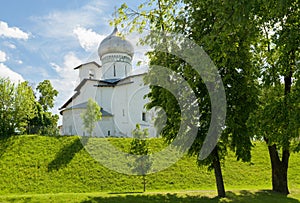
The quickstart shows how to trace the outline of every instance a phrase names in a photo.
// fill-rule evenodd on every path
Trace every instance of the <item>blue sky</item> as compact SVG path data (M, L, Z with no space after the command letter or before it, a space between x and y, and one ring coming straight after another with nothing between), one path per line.
M125 1L116 0L112 1L106 0L28 0L24 1L16 0L12 0L6 1L2 0L2 4L0 8L0 77L8 77L13 81L26 80L35 85L46 79L50 80L55 88L60 92L55 105L54 112L57 113L57 109L73 94L73 90L78 82L78 73L73 68L88 61L97 59L96 54L97 48L102 39L113 31L108 22L113 18L114 8L115 6L119 7ZM127 1L126 3L131 7L136 7L139 1Z

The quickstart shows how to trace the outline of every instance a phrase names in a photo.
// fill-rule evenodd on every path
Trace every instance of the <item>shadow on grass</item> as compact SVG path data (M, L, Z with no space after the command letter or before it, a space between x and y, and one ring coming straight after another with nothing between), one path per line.
M198 195L188 195L184 196L179 194L146 194L138 195L134 194L128 195L123 195L103 197L93 197L89 196L87 200L82 201L81 203L114 203L118 202L127 203L149 203L158 202L156 203L164 202L171 203L176 202L189 203L193 202L210 203L221 203L226 202L241 203L299 203L299 200L295 199L282 195L269 191L261 191L255 192L245 191L241 191L238 193L234 193L229 191L226 198L210 197Z
M119 193L119 195L126 194L143 194L143 192L111 192L107 194L114 194L118 195Z
M285 203L283 202L290 203L299 203L300 201L296 199L277 193L274 192L270 190L262 190L255 192L248 191L246 190L242 190L238 194L231 192L227 192L227 198L233 202L258 202L265 203L263 202L269 203L267 202L274 203Z
M71 162L71 161L78 152L84 148L80 140L81 139L75 139L73 142L66 146L61 149L60 150L57 154L54 160L49 163L48 166L48 171L58 170L62 168L67 166L67 164Z

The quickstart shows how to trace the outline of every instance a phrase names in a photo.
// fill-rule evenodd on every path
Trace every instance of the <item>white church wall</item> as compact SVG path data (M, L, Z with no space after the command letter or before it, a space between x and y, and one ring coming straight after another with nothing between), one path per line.
M85 129L84 130L83 122L81 118L81 115L84 109L71 109L69 110L65 110L63 113L63 135L74 135L85 136L89 136ZM113 136L115 130L113 121L113 117L103 116L101 120L95 124L95 127L92 134L93 137L102 137Z
M102 88L100 87L96 89L95 97L94 97L97 102L99 105L101 107L106 111L110 113L112 112L111 107L111 102L112 96L114 89L114 87L108 87Z
M97 91L97 87L94 86L98 84L97 81L95 81L87 80L85 84L80 90L80 94L70 103L72 103L71 106L72 106L83 103L88 101L89 98L91 98L95 100L95 98Z
M121 86L116 86L113 93L112 98L112 111L114 115L114 121L116 129L116 136L129 136L130 132L128 126L131 124L128 120L128 113L129 115L128 108L128 92L132 90L129 85L125 85Z
M102 120L98 122L96 129L97 134L95 135L101 137L105 137L114 136L115 132L114 124L113 121L113 117L109 117L106 116L102 117Z
M116 89L114 90L112 110L114 114L114 119L116 127L117 132L117 136L126 136L131 137L132 132L135 128L136 124L140 124L141 128L148 128L151 137L155 137L156 133L155 129L153 125L152 118L150 118L150 113L144 108L145 104L149 101L146 97L144 100L144 96L149 92L149 86L144 86L143 81L143 76L141 75L132 77L132 83L124 85L116 86Z
M65 110L63 113L63 134L66 135L83 135L82 122L80 115L82 113L82 109L68 109L70 110Z

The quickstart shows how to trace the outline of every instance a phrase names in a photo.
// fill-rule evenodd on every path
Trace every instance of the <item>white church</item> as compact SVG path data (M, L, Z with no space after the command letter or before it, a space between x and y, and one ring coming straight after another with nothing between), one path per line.
M82 120L80 115L86 108L88 99L91 98L96 101L101 108L102 118L96 125L92 136L101 137L132 137L132 132L135 128L136 124L140 124L141 128L148 128L150 138L156 136L156 130L154 126L154 116L155 114L153 110L147 111L144 104L148 103L148 99L143 96L149 92L149 87L144 85L143 81L143 77L145 73L141 74L133 74L132 67L132 62L134 54L134 48L130 42L118 36L118 31L116 27L113 32L100 43L98 50L98 54L100 58L101 65L93 61L86 63L74 68L75 71L79 71L80 82L76 88L72 97L59 109L62 116L62 135L73 135L86 136L88 132L85 132Z

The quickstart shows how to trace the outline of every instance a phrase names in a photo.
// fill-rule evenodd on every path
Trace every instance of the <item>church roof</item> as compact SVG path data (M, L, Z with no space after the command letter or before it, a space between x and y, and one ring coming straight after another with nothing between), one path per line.
M134 53L134 49L131 43L128 41L119 36L118 35L118 30L119 29L115 28L112 33L103 40L100 44L98 49L98 53L100 58L106 54L124 53L127 54L132 57Z
M81 68L81 67L89 64L93 64L97 66L99 69L101 66L99 64L94 61L86 63L85 63L78 66L73 69L75 70Z
M65 110L80 109L86 109L87 106L87 102L83 102L85 103L81 103L70 107L65 109ZM102 108L101 108L100 112L102 113L102 116L113 116L113 115Z
M118 78L115 78L117 79L111 79L99 80L102 82L111 83L112 84L117 83L122 79Z

